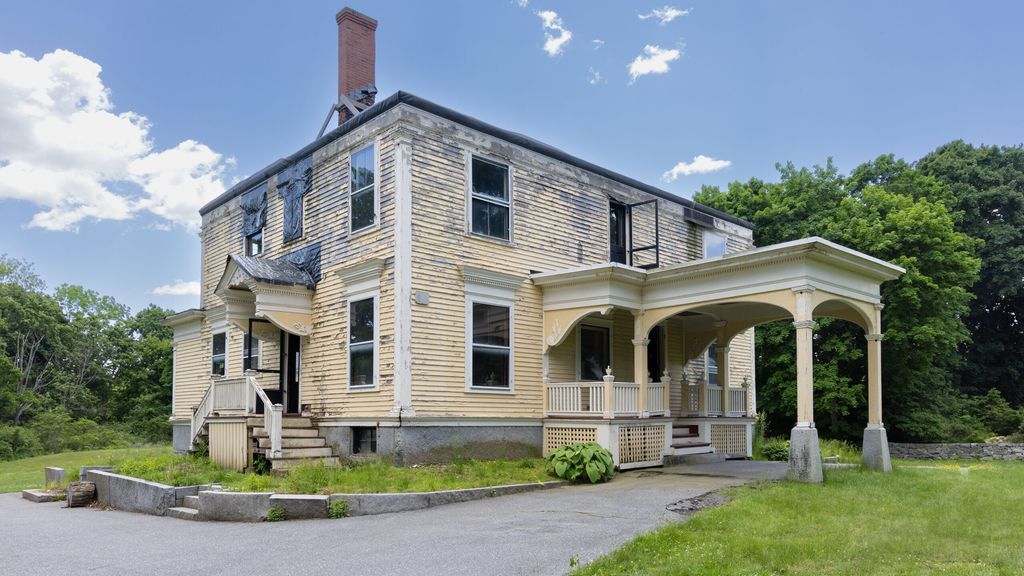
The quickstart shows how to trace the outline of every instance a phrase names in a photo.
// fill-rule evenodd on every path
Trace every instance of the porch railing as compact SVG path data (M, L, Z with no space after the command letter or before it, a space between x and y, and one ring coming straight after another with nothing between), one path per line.
M263 407L264 428L270 438L271 448L269 458L279 458L282 454L282 430L283 406L279 404L273 404L259 383L255 371L247 371L245 378L244 399L247 413L256 414L257 397L261 400Z
M191 436L190 443L192 447L201 434L209 419L214 415L243 417L256 413L256 398L262 399L264 416L264 425L271 440L271 457L279 457L281 453L281 435L283 408L280 404L273 404L258 382L254 372L247 372L243 378L234 378L230 379L216 378L212 380L210 385L193 411L190 428Z
M685 385L685 412L691 416L727 416L734 417L745 416L749 415L748 392L748 387L731 387L727 389L729 397L728 409L723 413L723 388L718 385L714 385L697 382L697 383Z
M599 381L578 382L548 383L545 389L546 393L545 414L549 416L605 417L633 417L641 415L640 386L634 382ZM668 415L667 400L668 382L664 380L648 383L646 413L659 416ZM610 397L610 405L605 401Z
M650 414L662 415L667 409L665 403L666 391L667 387L665 381L648 381L647 410Z

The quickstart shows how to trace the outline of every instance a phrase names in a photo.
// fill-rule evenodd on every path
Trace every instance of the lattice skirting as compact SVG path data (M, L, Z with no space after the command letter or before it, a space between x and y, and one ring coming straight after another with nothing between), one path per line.
M575 427L544 427L544 456L558 448L567 445L586 442L596 442L597 438L597 432L596 428Z
M621 426L618 431L619 453L619 465L644 462L660 462L665 445L665 433L666 427L662 425L654 426Z
M710 429L711 444L717 453L723 453L729 456L742 458L747 456L747 444L746 431L747 427L743 425L733 425L711 424Z

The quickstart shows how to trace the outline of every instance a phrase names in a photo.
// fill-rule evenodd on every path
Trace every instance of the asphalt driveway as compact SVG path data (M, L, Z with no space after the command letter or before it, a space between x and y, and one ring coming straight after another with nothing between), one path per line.
M665 506L721 488L761 479L782 478L786 464L736 461L694 466L680 466L623 473L604 485L567 487L408 512L334 520L295 521L269 524L202 523L113 511L61 508L62 503L34 504L21 499L19 494L0 494L0 575L102 574L136 574L149 576L177 574L303 574L390 575L553 575L566 573L574 555L584 564L612 550L638 534L684 518Z

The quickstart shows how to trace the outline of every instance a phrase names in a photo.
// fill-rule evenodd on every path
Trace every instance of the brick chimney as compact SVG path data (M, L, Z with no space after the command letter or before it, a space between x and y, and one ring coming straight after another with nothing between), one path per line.
M373 104L377 90L375 84L375 31L377 27L377 21L347 6L335 16L338 27L338 99L340 104L343 96L367 106ZM354 115L345 106L340 106L339 123L343 123Z

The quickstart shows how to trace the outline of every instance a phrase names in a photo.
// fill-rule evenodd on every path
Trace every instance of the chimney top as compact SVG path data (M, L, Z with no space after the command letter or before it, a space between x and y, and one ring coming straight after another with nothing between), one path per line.
M348 7L346 7L335 15L338 28L338 103L348 100L358 103L360 109L373 105L377 91L375 84L375 32L378 21ZM350 104L339 108L339 124L346 121L357 113Z
M344 20L348 19L352 20L375 32L378 22L374 19L357 11L356 11L349 7L346 7L336 14L336 22L339 26Z

